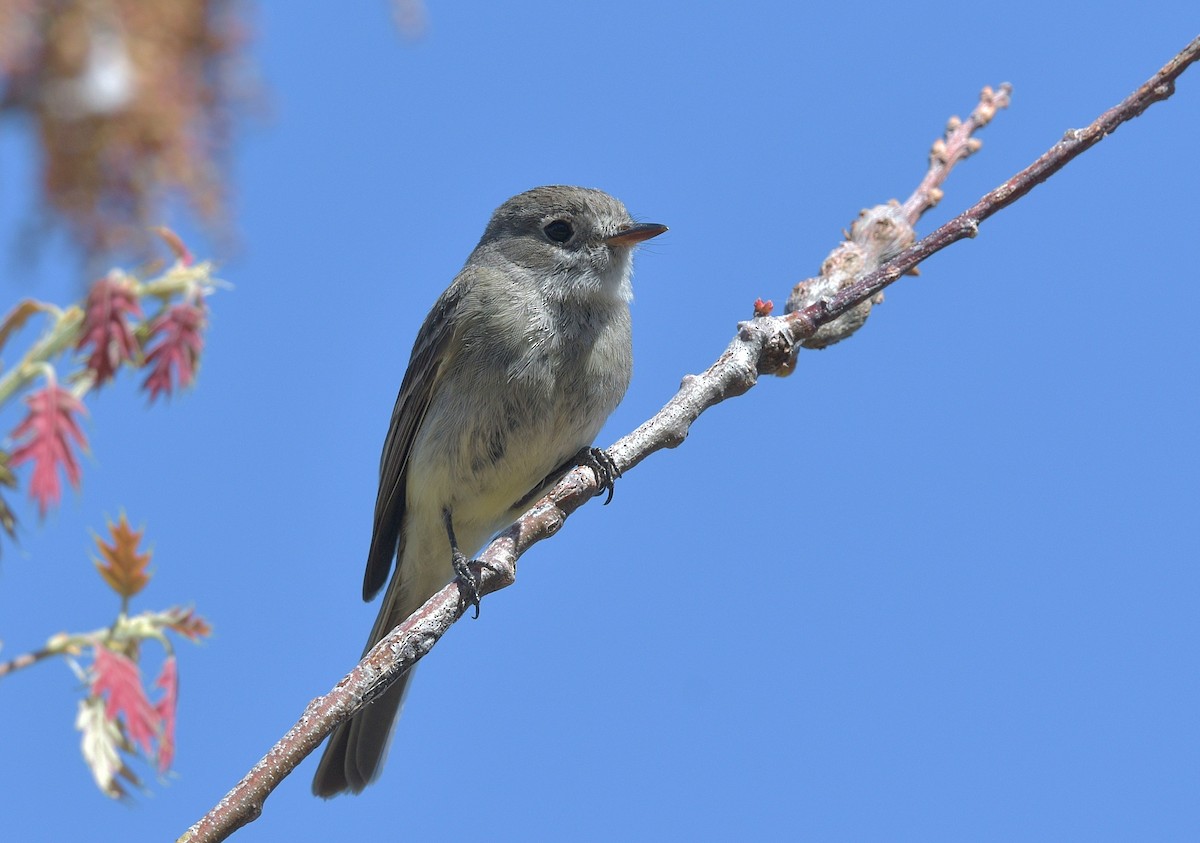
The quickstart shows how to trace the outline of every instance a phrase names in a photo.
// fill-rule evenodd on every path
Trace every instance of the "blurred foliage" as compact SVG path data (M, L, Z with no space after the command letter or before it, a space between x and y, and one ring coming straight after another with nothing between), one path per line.
M150 246L150 227L162 218L164 201L180 195L210 230L228 235L225 167L234 105L248 93L242 54L248 42L242 5L234 0L0 0L0 74L4 83L0 111L27 115L36 131L41 152L41 201L48 222L62 225L85 254L94 259L120 252L145 253Z

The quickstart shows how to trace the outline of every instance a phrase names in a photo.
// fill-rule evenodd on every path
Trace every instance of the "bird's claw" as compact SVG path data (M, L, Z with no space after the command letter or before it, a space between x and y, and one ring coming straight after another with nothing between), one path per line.
M469 604L475 606L474 618L478 618L480 611L480 601L479 582L470 569L471 560L455 548L452 557L452 565L461 590L466 592L466 598Z
M578 455L579 464L590 468L595 472L598 481L597 496L607 491L607 495L604 505L610 503L613 498L615 483L615 479L621 477L622 473L607 450L594 447L586 447Z

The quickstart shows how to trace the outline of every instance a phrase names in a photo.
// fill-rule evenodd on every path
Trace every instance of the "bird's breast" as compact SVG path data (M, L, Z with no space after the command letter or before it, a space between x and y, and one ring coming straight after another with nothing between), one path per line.
M408 477L408 504L412 517L440 517L441 509L450 507L463 552L474 553L488 537L511 520L513 506L580 449L592 444L603 423L625 394L631 371L628 310L623 317L576 324L573 332L531 325L516 343L503 342L503 336L466 337L455 364L447 370L414 443Z

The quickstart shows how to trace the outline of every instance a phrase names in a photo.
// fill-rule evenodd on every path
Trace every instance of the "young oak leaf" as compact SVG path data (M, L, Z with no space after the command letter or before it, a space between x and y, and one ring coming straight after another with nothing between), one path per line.
M118 779L123 778L135 785L139 784L137 778L123 760L119 750L125 745L124 739L117 725L106 718L103 700L90 696L80 702L75 726L81 733L81 750L87 765L101 791L110 798L121 799L129 795Z
M146 570L152 556L151 552L138 553L137 549L145 530L132 530L123 512L117 524L108 521L108 528L113 544L107 544L99 534L94 539L101 558L93 560L98 571L110 587L120 596L127 599L139 593L149 581L150 575Z
M11 335L22 327L33 314L41 312L52 313L56 310L53 306L33 299L25 299L20 302L0 320L0 349L4 346Z
M142 686L138 667L132 660L99 644L95 648L95 657L92 669L91 694L102 698L106 693L105 718L115 725L119 719L123 721L125 732L146 757L152 756L152 741L158 735L161 724L158 713L148 700Z
M138 345L127 319L130 315L141 318L142 312L132 285L119 274L111 274L94 282L86 300L84 319L76 348L80 350L90 347L91 351L85 366L93 372L97 389L112 378L121 364L135 359L138 349Z
M180 607L174 607L165 613L170 617L169 628L194 642L199 641L200 638L209 636L213 632L210 624L200 616L191 608L184 609Z
M161 725L157 757L157 765L160 773L165 773L170 767L173 760L175 745L176 712L178 693L178 683L176 659L172 654L164 661L161 671L154 684L158 688L163 689L163 696L155 703L154 708Z
M177 261L185 267L190 266L194 263L194 257L181 238L172 230L164 225L150 229L161 238L174 255Z
M153 320L150 327L147 345L157 342L146 355L145 363L151 370L142 387L149 390L151 402L162 392L169 397L177 380L179 387L189 387L194 380L203 344L202 330L206 327L206 310L202 297L193 302L183 302L173 305Z
M14 439L26 438L24 442L13 451L10 465L14 467L30 461L34 464L29 490L32 497L37 501L42 518L51 504L57 504L61 497L61 486L57 471L61 465L71 485L78 490L80 483L80 468L71 444L83 449L87 449L87 441L74 415L87 413L81 401L52 381L47 386L28 395L25 400L30 409L29 414L13 432Z

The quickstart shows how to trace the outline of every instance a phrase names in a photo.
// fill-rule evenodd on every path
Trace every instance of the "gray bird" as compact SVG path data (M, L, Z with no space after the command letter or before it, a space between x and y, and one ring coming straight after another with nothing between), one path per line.
M383 449L373 531L363 584L363 600L371 600L388 580L394 557L397 561L364 653L456 576L474 593L466 559L581 460L611 469L603 453L589 446L626 391L632 368L630 309L633 247L667 230L664 225L634 222L621 202L599 190L549 185L514 196L498 208L464 267L436 302L419 330L397 399ZM333 731L314 778L313 793L326 798L345 791L359 792L379 774L393 726L412 677L411 669L383 694Z

